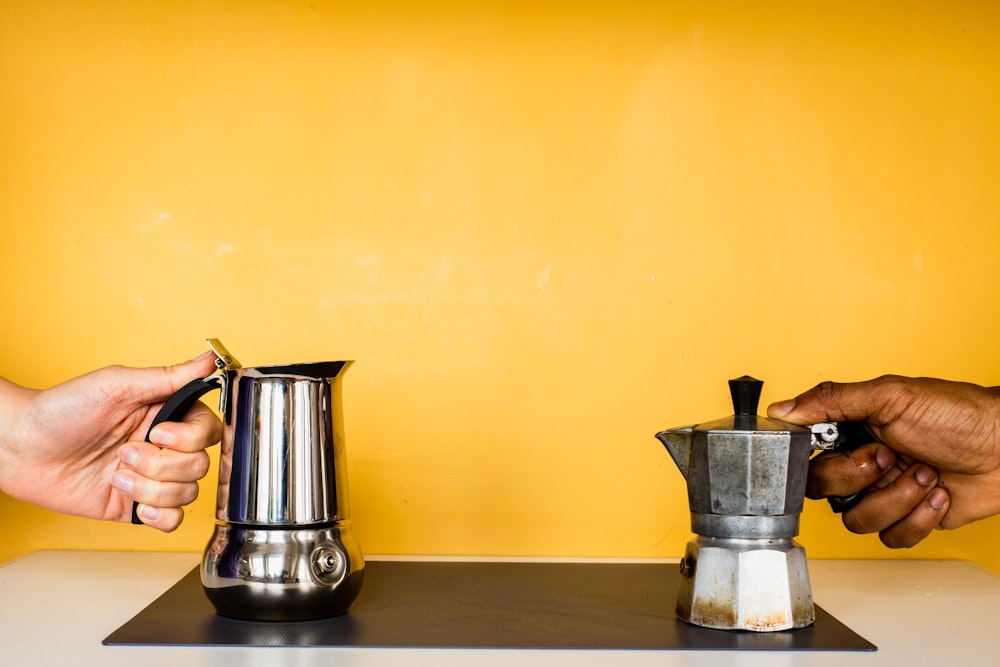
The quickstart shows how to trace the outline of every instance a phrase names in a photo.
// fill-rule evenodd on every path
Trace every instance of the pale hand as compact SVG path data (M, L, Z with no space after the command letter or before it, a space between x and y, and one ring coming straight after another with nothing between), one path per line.
M176 529L183 519L183 507L198 496L198 480L205 476L210 463L205 448L219 441L222 429L217 416L203 404L197 401L180 422L163 422L150 433L152 444L144 441L151 422L166 399L187 382L210 375L215 368L213 354L209 352L193 360L170 367L145 368L105 367L45 390L26 389L0 378L0 419L5 432L0 435L0 489L14 497L64 513L104 520L130 521L133 502L139 502L138 513L144 523L166 532Z

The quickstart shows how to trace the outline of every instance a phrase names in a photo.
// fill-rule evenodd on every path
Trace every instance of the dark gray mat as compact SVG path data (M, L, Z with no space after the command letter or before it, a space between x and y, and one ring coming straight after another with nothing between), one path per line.
M818 607L816 623L805 629L767 633L711 630L682 623L674 615L678 573L676 564L617 564L372 561L367 564L361 593L347 615L327 620L289 623L244 622L218 617L203 593L196 569L103 641L107 645L163 645L332 646L414 648L501 648L689 650L815 650L870 651L877 648Z

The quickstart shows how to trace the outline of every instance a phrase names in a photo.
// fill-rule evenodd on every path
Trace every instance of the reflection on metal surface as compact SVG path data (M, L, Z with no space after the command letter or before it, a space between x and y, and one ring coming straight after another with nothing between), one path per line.
M305 620L333 616L345 613L359 591L364 565L363 557L351 530L350 521L344 521L331 526L312 529L241 528L222 524L218 525L202 560L201 579L208 596L221 615L248 620L277 621Z
M209 339L221 373L221 382L197 387L199 396L221 384L220 409L223 415L216 514L217 526L203 556L201 576L206 594L221 615L242 619L280 621L315 619L344 613L359 592L364 566L362 553L354 537L349 516L340 382L351 361L341 361L243 368L217 339Z
M220 461L220 500L216 517L221 521L243 524L293 526L335 521L347 517L346 467L339 380L350 362L342 362L340 373L334 377L311 377L303 375L263 373L255 369L240 369L230 372L227 380L231 422L224 432ZM309 370L307 364L298 371Z

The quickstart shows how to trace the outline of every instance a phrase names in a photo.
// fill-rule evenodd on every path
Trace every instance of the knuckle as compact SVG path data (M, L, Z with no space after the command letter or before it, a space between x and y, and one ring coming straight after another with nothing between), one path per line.
M178 504L182 506L187 505L195 501L197 498L199 490L197 483L192 482L184 484L181 494L180 502Z
M918 391L913 382L912 378L893 374L886 374L877 378L873 383L877 390L877 402L880 408L874 416L880 424L890 423L894 417L902 412L916 401L918 397Z
M197 456L193 464L193 472L196 479L201 479L206 476L210 468L210 458L205 452L199 452L200 456Z
M184 423L176 449L183 451L200 451L218 442L221 438L221 422L213 415L208 415L209 419L202 419Z
M806 482L806 496L811 499L820 499L835 495L847 495L838 493L831 481L836 476L830 474L829 466L810 467Z
M208 425L208 440L211 445L221 440L223 429L221 419L213 413L209 412L207 417Z
M170 483L162 482L150 486L142 501L146 504L161 508L177 508L192 503L198 496L198 485L194 482L186 483L174 482Z
M154 455L141 457L137 462L143 475L151 479L159 479L163 473L163 455L162 450L158 450Z
M855 459L840 452L831 452L826 455L817 456L810 463L806 483L806 493L809 498L816 499L832 496L843 496L853 494L867 487L877 480L877 472L871 471L874 466L859 465Z
M902 474L884 488L887 493L891 492L897 504L904 505L908 508L913 508L925 498L933 487L928 488L921 485L916 478L916 474L907 472L907 474Z
M847 511L842 516L842 523L849 532L857 534L866 534L876 532L877 528L869 525L861 516L857 511Z
M915 540L910 537L901 537L892 531L883 531L880 535L880 541L888 548L897 549L912 548L920 539Z
M833 395L837 390L837 383L827 380L819 383L816 387L817 394L823 397Z
M814 480L813 476L810 475L807 481L805 496L812 500L820 500L828 496L823 491L822 482Z
M884 532L879 534L879 538L881 543L885 546L891 549L900 548L898 544L894 538L889 534Z
M174 532L181 524L183 520L183 511L173 511L169 510L161 510L161 517L155 526L159 531L166 533Z
M824 406L835 405L841 392L840 385L832 381L827 380L820 383L814 389L817 398Z
M866 446L849 453L846 458L851 464L849 470L853 480L862 487L875 483L884 477L884 472L879 468L876 456L876 452L874 448Z

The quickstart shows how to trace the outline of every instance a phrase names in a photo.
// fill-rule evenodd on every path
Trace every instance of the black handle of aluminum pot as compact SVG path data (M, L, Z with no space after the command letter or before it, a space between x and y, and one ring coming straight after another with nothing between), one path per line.
M212 390L221 387L222 383L221 376L213 375L207 378L196 379L185 385L166 401L154 418L145 436L145 442L151 442L150 434L154 427L164 422L180 420L200 397ZM132 509L131 523L138 525L144 524L138 516L138 502L133 502Z
M833 450L847 453L865 445L876 441L864 422L854 421L837 422L838 437ZM868 489L863 489L855 493L845 496L832 496L827 499L834 513L842 513L857 505L866 495Z

